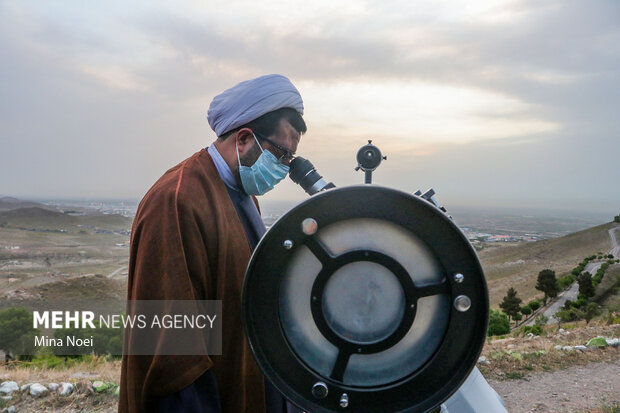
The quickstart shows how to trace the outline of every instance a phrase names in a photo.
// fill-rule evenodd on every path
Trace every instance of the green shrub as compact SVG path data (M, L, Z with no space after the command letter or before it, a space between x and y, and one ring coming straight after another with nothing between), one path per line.
M536 300L531 300L527 305L534 311L536 311L541 306L540 301Z
M588 299L581 297L582 298L578 298L578 300L572 303L572 307L576 308L580 308L588 304Z
M559 311L555 313L554 318L559 321L564 322L576 321L582 318L582 314L580 310L573 308L569 308L571 309L564 309Z
M544 314L542 314L535 318L535 325L543 326L546 325L549 320Z
M566 289L568 286L572 285L575 280L576 279L574 274L572 273L558 279L558 285L560 289Z
M491 310L489 316L488 332L488 336L494 336L498 335L507 334L510 332L510 323L507 315L497 310Z
M15 356L27 355L29 359L30 355L34 354L35 349L34 344L34 337L40 334L39 330L33 328L33 316L31 312L25 308L11 307L4 310L0 311L0 348L6 352L11 353Z
M526 316L532 314L532 310L530 306L528 305L527 305L521 308L521 310L522 314Z
M542 335L543 331L542 326L538 325L535 325L531 326L525 326L521 328L523 335L530 333L534 334L534 335L538 336Z

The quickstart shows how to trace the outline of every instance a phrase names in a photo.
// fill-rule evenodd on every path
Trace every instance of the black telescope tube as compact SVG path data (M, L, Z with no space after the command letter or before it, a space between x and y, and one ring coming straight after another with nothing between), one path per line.
M289 166L290 167L289 174L291 180L302 187L307 194L314 195L315 193L335 187L335 186L332 182L327 183L320 174L319 175L314 166L310 161L302 157L297 157L292 160Z

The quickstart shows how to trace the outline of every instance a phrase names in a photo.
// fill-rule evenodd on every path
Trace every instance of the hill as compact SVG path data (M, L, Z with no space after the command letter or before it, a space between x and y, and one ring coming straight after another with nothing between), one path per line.
M608 223L557 238L543 240L535 242L504 245L494 244L482 250L479 254L488 284L491 306L496 308L508 289L512 286L518 291L520 297L525 301L542 295L535 287L537 277L539 272L544 269L549 268L555 271L557 277L567 274L584 258L598 252L608 252L612 246L608 232L611 228L620 227L617 223Z
M18 229L24 229L38 231L51 231L78 232L87 229L120 230L126 230L132 227L132 219L124 216L113 214L91 213L87 215L82 215L76 216L36 206L30 206L0 211L0 227Z
M4 196L6 197L0 197L0 211L5 211L22 208L33 207L37 207L45 209L50 209L46 205L36 202L23 200L12 197Z

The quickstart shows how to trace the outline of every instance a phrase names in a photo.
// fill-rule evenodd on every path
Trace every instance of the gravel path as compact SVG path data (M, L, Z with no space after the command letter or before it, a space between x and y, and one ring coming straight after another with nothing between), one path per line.
M605 363L593 363L583 366L576 366L550 373L540 373L532 374L527 380L489 381L490 385L503 397L508 411L512 413L527 412L571 412L600 407L605 403L609 405L620 402L620 360Z

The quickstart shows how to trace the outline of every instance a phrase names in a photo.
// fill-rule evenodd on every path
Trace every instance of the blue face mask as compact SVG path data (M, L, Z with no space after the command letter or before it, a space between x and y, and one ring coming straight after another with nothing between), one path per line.
M239 165L239 173L241 178L241 182L244 190L248 195L262 195L274 188L275 185L285 178L289 171L289 167L280 163L276 157L269 151L263 150L255 135L253 136L262 152L260 156L252 166L247 166L241 165L237 147L237 154Z

